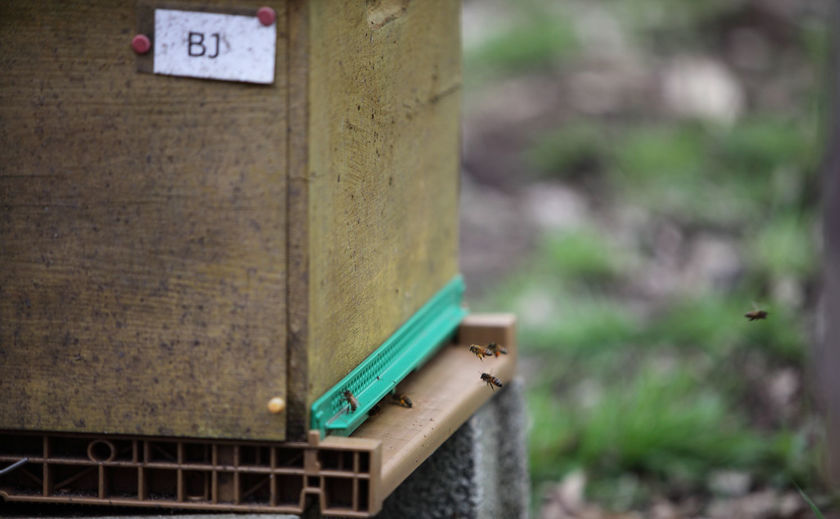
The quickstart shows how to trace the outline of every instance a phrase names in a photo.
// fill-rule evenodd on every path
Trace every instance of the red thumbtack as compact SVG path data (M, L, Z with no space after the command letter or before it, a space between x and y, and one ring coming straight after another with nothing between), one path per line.
M147 35L141 34L136 34L132 40L131 45L132 49L138 54L142 55L147 53L151 49L151 44L150 40Z
M265 6L258 9L257 16L261 24L265 26L270 26L275 22L276 18L276 12L270 7Z

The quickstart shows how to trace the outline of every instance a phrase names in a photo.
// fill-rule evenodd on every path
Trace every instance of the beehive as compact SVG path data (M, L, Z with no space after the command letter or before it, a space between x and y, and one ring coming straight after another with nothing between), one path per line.
M458 95L460 82L459 4L440 0L347 2L270 0L276 15L275 80L268 86L147 73L149 56L136 56L129 43L158 8L225 13L232 2L77 2L12 0L0 4L3 44L0 48L0 212L0 429L8 430L272 440L305 440L310 405L371 353L457 274ZM281 413L268 413L266 403L277 396L287 404ZM260 8L235 2L238 13Z

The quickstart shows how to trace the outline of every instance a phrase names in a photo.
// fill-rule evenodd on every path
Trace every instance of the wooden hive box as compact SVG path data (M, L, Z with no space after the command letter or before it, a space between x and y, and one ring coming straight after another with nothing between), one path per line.
M379 346L457 274L457 205L460 62L459 3L440 0L326 1L266 0L277 16L274 82L260 85L145 73L152 55L138 58L130 45L156 8L217 12L255 12L261 5L212 0L172 2L16 0L0 3L0 67L0 345L0 429L215 438L303 440L311 404ZM287 402L284 412L270 414L265 404L275 396Z

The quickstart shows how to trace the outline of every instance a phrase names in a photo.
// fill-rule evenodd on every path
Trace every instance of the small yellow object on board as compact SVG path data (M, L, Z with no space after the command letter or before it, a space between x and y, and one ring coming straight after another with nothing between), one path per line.
M286 406L286 403L284 399L280 397L275 397L270 399L267 406L270 413L277 414L285 410Z

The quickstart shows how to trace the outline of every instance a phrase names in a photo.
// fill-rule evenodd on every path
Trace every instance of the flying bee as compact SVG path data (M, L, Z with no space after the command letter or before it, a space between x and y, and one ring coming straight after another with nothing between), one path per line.
M396 393L391 395L392 402L403 407L408 408L412 408L413 404L409 397L405 394L398 394Z
M482 373L480 377L482 381L484 381L492 390L496 389L492 386L504 387L500 379L490 374L486 373Z
M753 310L743 315L750 321L766 319L768 315L768 312L764 310L760 310L757 305L753 302Z
M468 350L481 360L483 361L483 357L488 357L494 355L487 348L475 344L471 344Z
M487 350L497 357L501 354L507 355L508 353L507 349L500 345L494 342L490 342L487 347Z
M357 408L359 404L358 400L356 398L349 390L345 390L343 394L345 399L350 405L351 412L354 412Z

